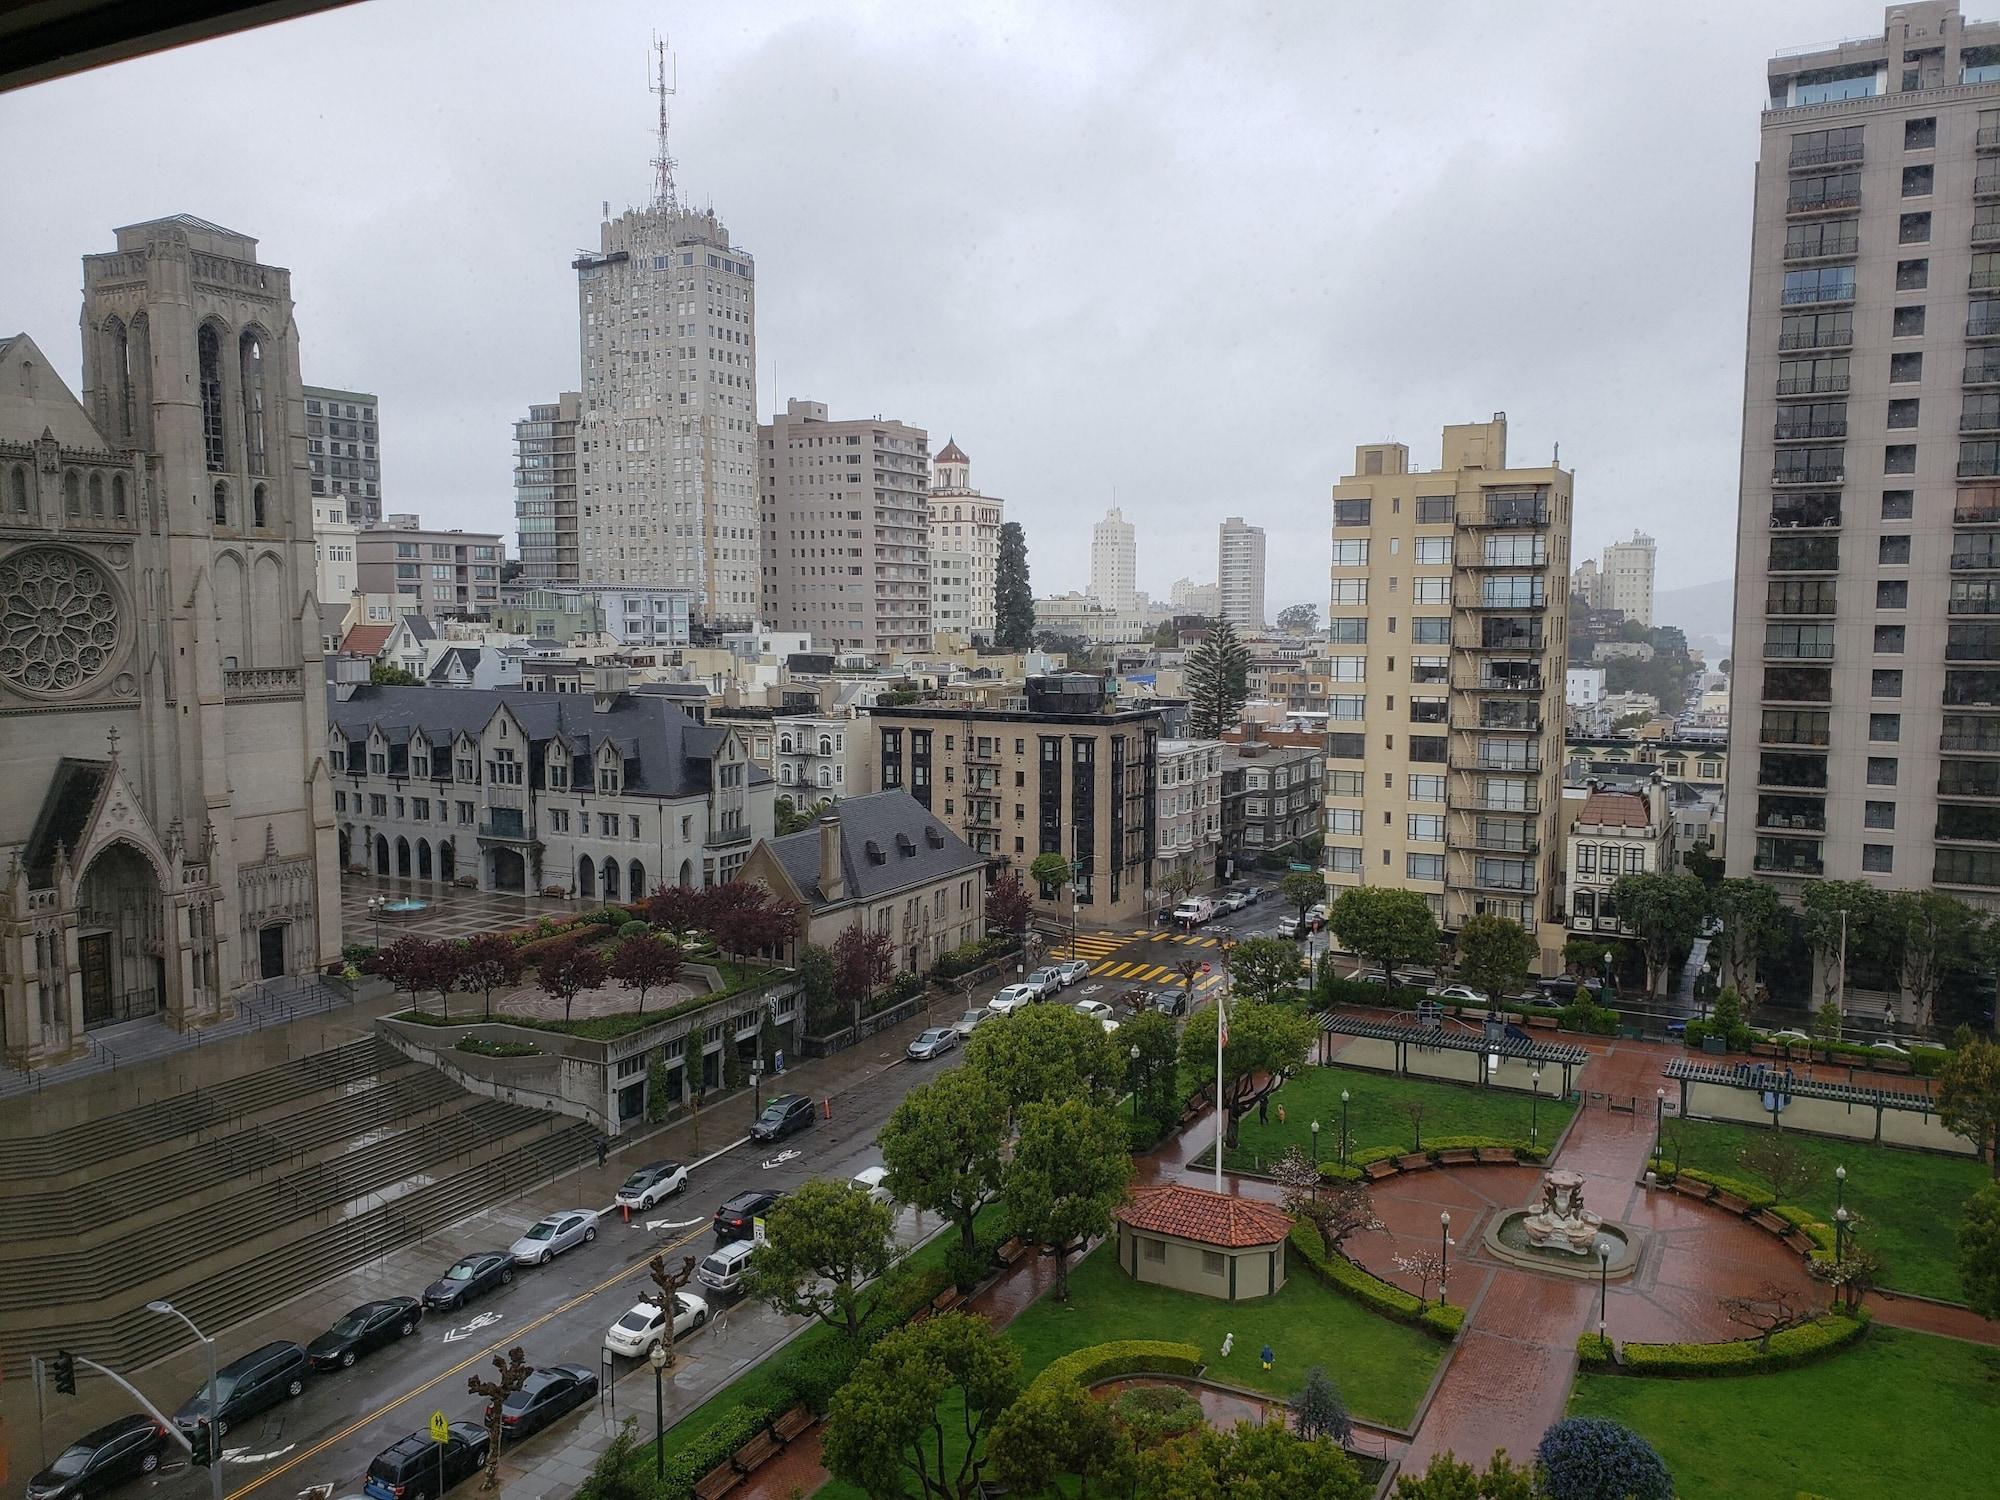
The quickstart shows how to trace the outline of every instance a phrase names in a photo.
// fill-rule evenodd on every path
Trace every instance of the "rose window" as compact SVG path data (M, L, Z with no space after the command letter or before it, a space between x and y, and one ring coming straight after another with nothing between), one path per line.
M34 692L63 691L82 687L109 665L118 634L116 599L102 568L81 556L55 549L37 548L0 560L0 679Z

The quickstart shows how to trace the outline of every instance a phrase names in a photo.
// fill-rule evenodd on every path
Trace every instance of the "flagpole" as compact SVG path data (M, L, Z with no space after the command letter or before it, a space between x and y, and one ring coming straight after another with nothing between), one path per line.
M1224 1145L1224 1124L1226 1117L1224 1098L1223 1050L1226 1039L1226 1003L1224 995L1218 994L1217 1049L1216 1058L1217 1074L1215 1095L1217 1110L1214 1156L1214 1188L1218 1194L1222 1192L1222 1160Z

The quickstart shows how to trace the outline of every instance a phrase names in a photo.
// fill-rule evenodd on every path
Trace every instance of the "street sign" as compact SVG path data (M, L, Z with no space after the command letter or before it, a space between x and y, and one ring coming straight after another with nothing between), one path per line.
M766 1223L763 1217L758 1217L753 1220L753 1243L760 1248L766 1243Z
M429 1432L432 1440L440 1444L448 1442L450 1435L449 1423L445 1414L439 1410L432 1413L429 1422Z

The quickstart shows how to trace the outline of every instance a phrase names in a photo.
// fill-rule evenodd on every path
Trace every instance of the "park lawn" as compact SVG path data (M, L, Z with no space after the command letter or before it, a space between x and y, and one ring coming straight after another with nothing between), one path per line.
M1421 1133L1425 1142L1452 1136L1476 1136L1529 1143L1532 1123L1540 1145L1551 1146L1574 1113L1575 1106L1556 1095L1554 1084L1537 1099L1514 1091L1418 1079L1334 1065L1302 1067L1270 1098L1264 1120L1253 1111L1239 1123L1239 1145L1224 1152L1227 1170L1265 1171L1293 1145L1310 1155L1314 1149L1310 1121L1321 1122L1318 1152L1321 1162L1338 1161L1342 1089L1349 1091L1348 1120L1351 1153L1382 1147L1416 1150L1416 1133L1406 1106L1414 1100L1424 1103ZM1282 1104L1286 1118L1281 1125L1278 1111Z
M1820 1363L1768 1374L1683 1380L1583 1373L1570 1397L1570 1414L1608 1417L1636 1429L1656 1447L1673 1475L1680 1500L1787 1500L1804 1491L1833 1500L1878 1500L1892 1496L1969 1496L1992 1492L2000 1465L2000 1425L1992 1420L2000 1384L2000 1349L1876 1326L1859 1344Z
M1831 1224L1836 1204L1836 1166L1846 1166L1845 1203L1862 1221L1862 1242L1882 1255L1886 1268L1881 1283L1888 1288L1951 1301L1963 1299L1957 1268L1957 1234L1965 1201L1990 1179L1990 1168L1975 1159L1788 1132L1784 1138L1798 1147L1816 1169L1814 1179L1792 1204ZM1765 1127L1706 1121L1689 1121L1668 1127L1665 1143L1666 1162L1681 1166L1744 1180L1772 1192L1770 1182L1741 1164L1741 1151L1770 1133Z

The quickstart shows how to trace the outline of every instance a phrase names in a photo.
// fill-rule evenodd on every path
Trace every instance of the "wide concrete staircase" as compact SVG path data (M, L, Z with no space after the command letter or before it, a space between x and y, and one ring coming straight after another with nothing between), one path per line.
M118 1368L135 1368L186 1342L179 1322L144 1311L147 1300L166 1297L212 1332L586 1160L594 1152L596 1133L584 1123L475 1095L370 1038L36 1137L0 1140L0 1370L16 1376L31 1356L64 1348Z

